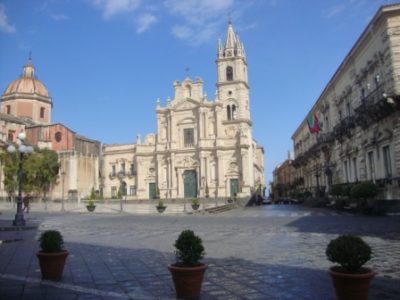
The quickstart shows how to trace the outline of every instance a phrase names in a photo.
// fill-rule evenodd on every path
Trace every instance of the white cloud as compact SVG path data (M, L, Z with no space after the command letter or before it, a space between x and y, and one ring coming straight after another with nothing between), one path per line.
M65 21L69 19L69 17L65 15L61 14L50 14L50 18L56 21Z
M109 19L113 17L118 14L131 12L138 8L140 6L141 0L91 0L92 4L102 10L104 19Z
M209 20L221 15L222 14L227 14L230 10L234 4L234 0L184 0L186 1L178 0L166 0L164 3L165 7L173 14L183 17L188 23L201 25L205 23Z
M336 5L331 7L325 12L324 17L326 18L330 18L335 16L339 14L345 10L346 6L343 4L339 5Z
M15 26L9 24L8 22L8 18L5 12L5 7L4 5L0 3L0 31L2 31L6 33L12 33L16 32L16 30Z
M137 23L138 27L137 29L137 33L142 33L148 29L151 25L157 22L157 18L153 15L149 13L143 13L145 14L141 14L137 19Z
M175 26L173 26L172 31L173 35L179 39L189 39L192 35L193 37L193 32L191 28L187 26L177 25Z
M164 4L168 11L170 13L179 17L183 18L182 24L173 26L172 33L177 39L188 40L191 44L196 45L202 44L215 36L220 24L228 19L228 14L232 9L234 4L234 0L187 0L183 1L179 0L165 0Z

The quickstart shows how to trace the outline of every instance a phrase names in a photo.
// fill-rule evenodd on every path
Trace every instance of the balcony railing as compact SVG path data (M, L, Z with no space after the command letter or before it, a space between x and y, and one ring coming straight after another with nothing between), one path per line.
M366 96L361 99L361 103L355 110L356 114L356 118L355 120L357 125L365 129L376 122L385 118L397 109L399 108L399 105L395 103L399 101L398 97L389 98L385 93L385 84L381 83L380 85ZM390 104L390 100L394 102Z

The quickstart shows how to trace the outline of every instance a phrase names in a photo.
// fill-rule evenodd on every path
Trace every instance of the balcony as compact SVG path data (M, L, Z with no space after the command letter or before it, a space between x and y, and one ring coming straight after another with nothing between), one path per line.
M399 96L395 96L389 97L384 93L384 88L385 84L381 83L378 87L366 96L361 99L361 104L355 109L356 115L356 124L360 126L364 129L381 120L385 118L391 114L397 109L399 109L400 100Z
M328 132L326 133L322 133L317 136L317 144L318 144L320 149L323 149L330 146L334 141L334 136L333 132Z
M128 172L127 173L128 178L131 178L137 175L137 174L136 170L132 170Z
M351 138L352 134L353 135L352 131L356 126L356 117L352 116L348 116L343 119L334 127L333 132L334 138L338 140L340 142L342 142L343 138L346 137Z

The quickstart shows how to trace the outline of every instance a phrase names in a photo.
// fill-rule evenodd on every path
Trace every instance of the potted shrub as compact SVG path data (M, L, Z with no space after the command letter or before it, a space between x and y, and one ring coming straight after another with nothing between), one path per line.
M370 282L375 274L371 269L362 266L371 259L372 252L370 246L359 237L350 235L341 235L338 238L331 240L326 249L326 255L331 262L338 263L340 266L334 266L330 268L329 273L333 281L337 299L342 300L367 300Z
M167 206L165 206L163 200L159 200L157 205L156 208L159 213L163 213L165 210Z
M95 207L94 202L93 200L89 200L89 201L86 207L89 212L93 212L95 210L96 206Z
M200 206L199 200L197 198L193 198L192 200L192 204L191 205L193 210L198 210L198 209Z
M69 254L70 253L62 248L64 243L63 238L60 232L55 230L47 230L42 233L39 239L40 246L41 250L37 252L37 256L39 261L40 268L42 275L42 279L53 280L57 280L57 281L61 279L66 259Z
M205 270L207 269L207 265L199 262L205 255L202 239L194 234L193 230L183 230L180 234L174 245L176 249L176 263L171 265L168 267L173 279L177 298L188 299L194 299L199 297L203 280Z
M205 190L205 197L208 198L209 198L209 189L207 184L206 183Z
M358 207L364 210L364 212L369 213L370 213L371 208L372 206L372 202L368 204L368 200L372 200L377 196L378 192L378 187L372 182L366 181L355 184L351 189L350 192L350 196L358 201Z

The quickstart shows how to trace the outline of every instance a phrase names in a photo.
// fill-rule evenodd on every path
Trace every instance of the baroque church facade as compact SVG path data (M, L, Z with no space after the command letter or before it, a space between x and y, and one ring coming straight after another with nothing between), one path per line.
M143 142L139 135L134 145L103 145L103 193L107 198L116 196L120 186L123 186L128 199L133 198L143 199L155 197L158 193L161 198L205 197L207 190L210 197L245 197L250 195L253 190L264 183L264 164L263 160L264 150L253 138L250 111L250 104L247 60L243 44L233 30L233 26L229 22L225 44L219 42L217 57L217 91L213 100L209 100L203 90L203 82L200 78L193 80L189 78L174 82L175 99L168 99L163 107L158 99L156 104L157 126L157 134L147 134Z
M257 188L264 185L264 150L253 138L250 111L250 104L247 60L243 44L233 30L233 26L229 22L225 43L219 42L217 57L217 89L214 100L209 100L203 89L203 81L198 78L174 82L175 95L173 99L168 99L163 107L158 99L156 106L157 132L149 134L142 140L139 135L134 144L103 145L99 142L81 136L60 123L51 124L52 100L46 88L35 76L35 69L30 58L23 70L22 76L11 83L1 97L1 141L3 145L16 141L16 137L20 131L26 131L27 143L56 150L61 163L60 179L49 195L53 198L75 199L88 196L93 188L106 198L117 197L119 190L129 200L154 198L158 196L169 199L174 198L205 197L207 193L210 197L247 197ZM4 189L1 182L0 191L4 197Z

